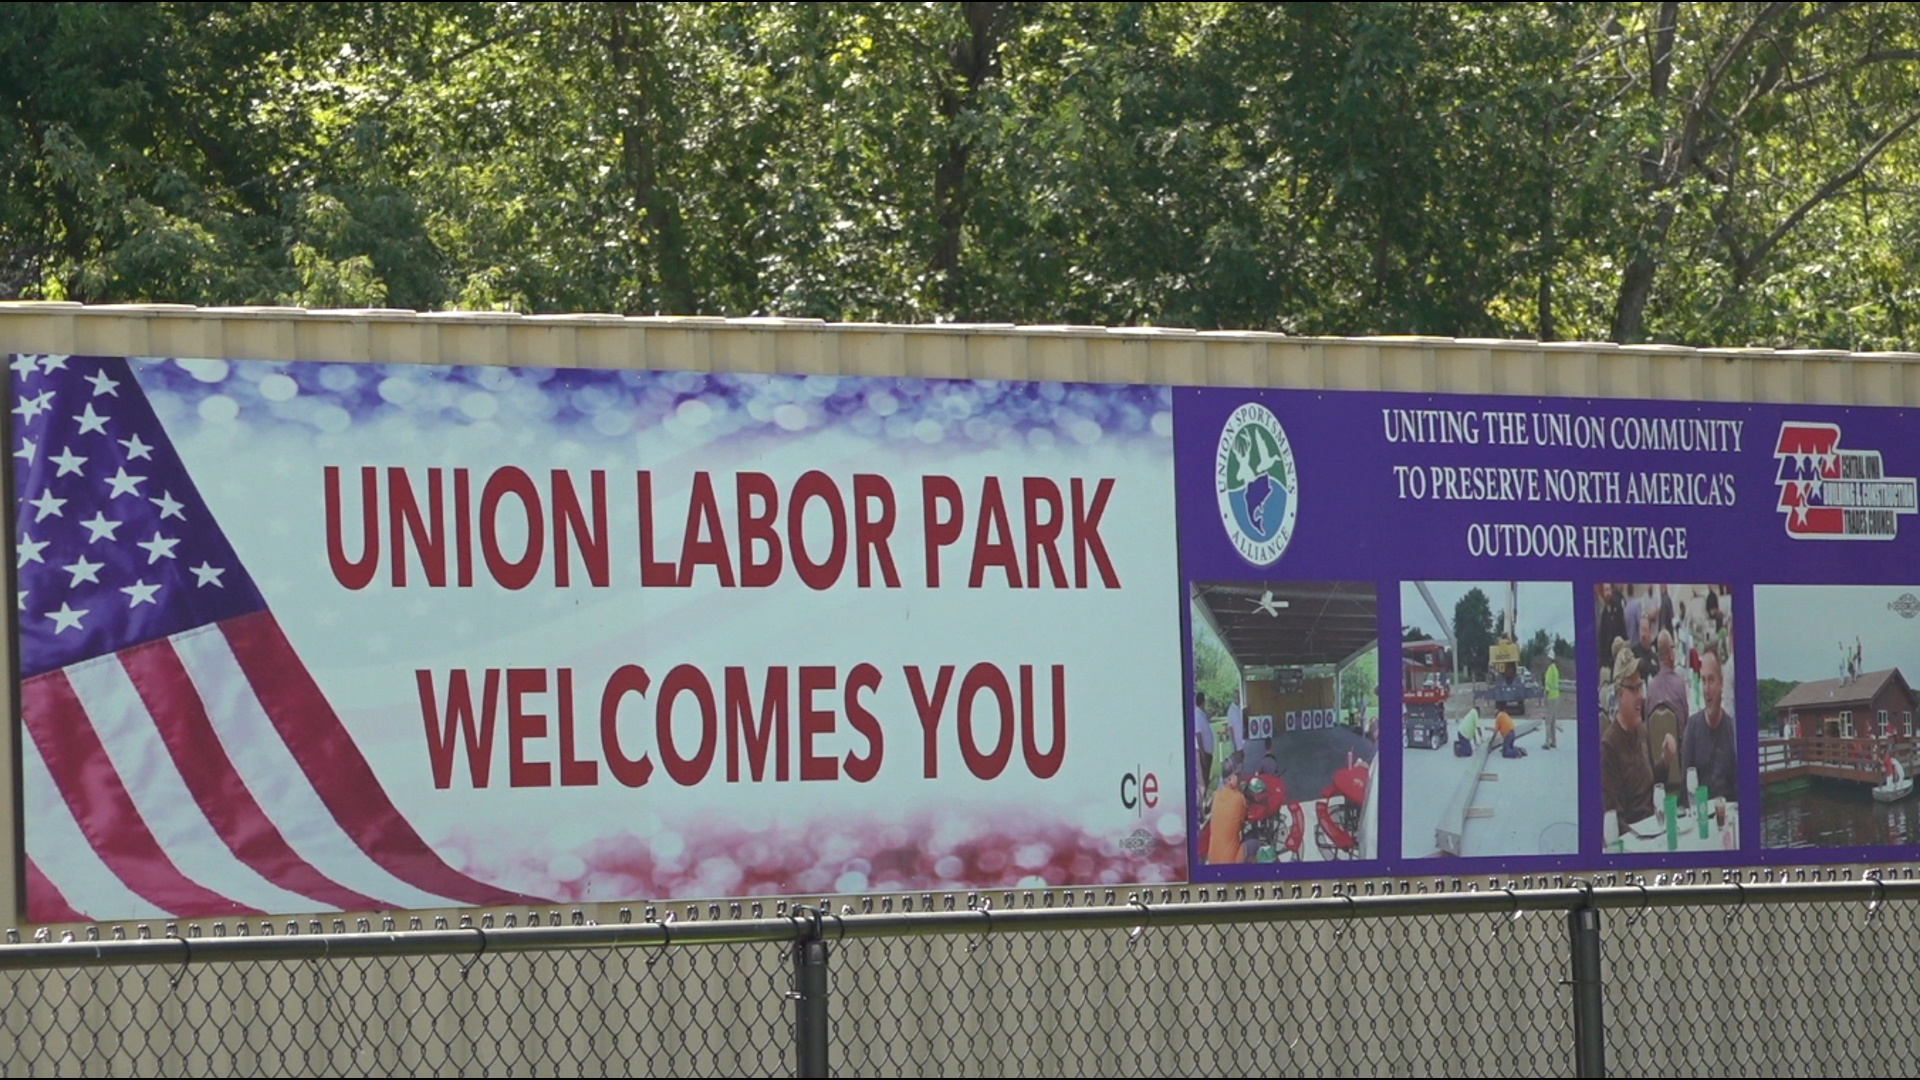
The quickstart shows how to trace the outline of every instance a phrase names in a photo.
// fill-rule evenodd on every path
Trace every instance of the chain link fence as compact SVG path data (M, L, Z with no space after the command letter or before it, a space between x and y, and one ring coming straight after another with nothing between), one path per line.
M1331 1075L1653 1073L1907 1074L1920 1033L1908 994L1920 966L1908 944L1920 928L1920 882L1902 880L1744 881L1708 884L1550 884L1458 890L1459 884L1376 883L1286 899L1181 889L1106 896L1062 893L868 902L785 909L775 917L715 917L602 925L481 926L404 930L212 925L143 940L141 927L82 930L79 940L0 945L0 1069L7 1075L346 1075L350 1074L655 1075Z

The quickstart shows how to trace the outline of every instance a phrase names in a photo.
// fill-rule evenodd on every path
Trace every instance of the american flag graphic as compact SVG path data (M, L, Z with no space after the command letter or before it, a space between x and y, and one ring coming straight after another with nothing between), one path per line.
M400 813L288 640L198 492L125 359L17 354L10 358L23 802L27 918L42 922L517 904L535 900L473 879L443 861Z
M1780 492L1777 508L1786 515L1786 529L1794 537L1839 537L1843 528L1842 508L1826 505L1825 484L1840 477L1840 459L1838 448L1841 432L1835 424L1795 422L1783 424L1776 445L1775 456L1778 463L1776 482Z

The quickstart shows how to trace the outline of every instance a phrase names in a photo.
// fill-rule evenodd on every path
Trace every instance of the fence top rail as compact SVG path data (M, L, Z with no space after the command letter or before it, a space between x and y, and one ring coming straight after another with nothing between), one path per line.
M477 959L490 954L588 949L665 949L688 946L945 935L990 935L1078 930L1134 930L1161 927L1498 914L1603 909L1722 907L1792 903L1861 903L1874 910L1887 901L1920 901L1920 881L1867 877L1862 880L1602 886L1580 883L1567 887L1365 896L1343 893L1313 898L1153 903L1135 896L1122 906L995 909L989 904L952 911L859 913L801 906L781 917L577 926L481 928L292 934L279 936L168 937L125 940L37 942L0 946L0 970L434 956Z

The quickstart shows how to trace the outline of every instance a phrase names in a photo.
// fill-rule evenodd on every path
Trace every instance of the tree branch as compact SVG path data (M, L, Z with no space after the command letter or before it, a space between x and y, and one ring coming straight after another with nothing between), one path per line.
M1656 100L1663 99L1666 95L1669 87L1677 26L1679 3L1668 2L1660 5L1653 43L1653 52L1650 70L1651 93Z
M1721 83L1736 61L1747 52L1753 41L1767 24L1791 11L1794 5L1790 3L1773 3L1766 7L1721 50L1689 102L1676 152L1664 172L1662 187L1677 182L1694 154L1707 108Z
M1892 49L1870 51L1854 61L1846 70L1850 73L1875 64L1900 61L1920 61L1920 49ZM1781 94L1788 94L1814 88L1830 81L1842 73L1840 69L1829 69L1801 79L1783 83L1777 88Z
M1770 234L1754 247L1747 257L1737 267L1739 279L1747 279L1775 246L1803 220L1814 208L1838 194L1849 184L1860 177L1873 161L1902 136L1920 122L1920 109L1915 109L1864 150L1849 167L1830 179L1792 211Z

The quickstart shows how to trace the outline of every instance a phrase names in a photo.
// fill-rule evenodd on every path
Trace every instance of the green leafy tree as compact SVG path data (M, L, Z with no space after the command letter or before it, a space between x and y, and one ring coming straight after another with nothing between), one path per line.
M1456 602L1453 615L1453 630L1463 668L1470 672L1485 672L1488 665L1489 651L1494 639L1494 615L1488 598L1480 588L1474 587Z
M1758 725L1762 730L1778 734L1780 726L1776 711L1776 707L1780 699L1793 690L1798 684L1792 681L1766 678L1756 680L1757 704L1759 710Z
M1364 715L1374 717L1378 715L1379 673L1379 649L1373 648L1360 655L1340 672L1340 714L1343 719Z
M1534 634L1521 648L1521 662L1523 667L1533 667L1537 658L1553 656L1554 636L1543 628L1536 630Z
M1193 628L1192 641L1195 684L1204 701L1204 706L1211 717L1223 714L1234 698L1240 686L1240 674L1229 653L1204 620L1196 618L1192 622Z
M0 5L0 297L794 316L849 320L1160 324L1338 334L1385 332L1910 349L1920 284L1920 12L1894 4L1183 4L991 3L750 5L614 3Z

